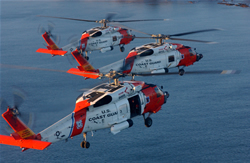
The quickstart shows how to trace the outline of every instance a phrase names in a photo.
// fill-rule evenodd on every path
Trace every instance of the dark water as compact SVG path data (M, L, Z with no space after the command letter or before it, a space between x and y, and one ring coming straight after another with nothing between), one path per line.
M143 123L143 117L134 118L134 126L114 136L107 130L96 131L93 138L90 133L87 140L92 144L88 150L80 148L81 135L67 142L60 142L52 145L45 151L29 150L22 153L19 147L0 145L0 162L132 162L250 162L250 72L250 9L232 6L218 5L216 1L191 4L186 2L160 3L152 3L148 0L144 3L100 2L56 2L38 2L28 1L20 2L13 1L9 2L1 2L1 63L51 69L66 70L77 65L76 61L71 66L65 57L52 57L48 54L39 54L34 51L43 46L43 39L37 32L38 24L46 25L50 19L56 26L53 32L61 36L60 46L66 45L70 36L74 34L79 36L85 30L98 25L98 24L41 18L35 15L47 15L80 18L85 19L103 19L108 12L118 12L117 19L168 18L172 21L128 23L124 25L149 33L156 33L172 34L189 31L212 28L223 28L223 31L191 35L185 38L215 41L220 43L211 45L188 42L178 42L189 46L197 48L197 52L203 54L204 58L193 66L187 67L185 71L198 70L225 70L229 69L242 70L239 75L200 75L137 77L136 79L163 86L170 94L168 101L158 113L152 116L153 124L151 128L146 128ZM29 96L20 109L21 111L35 112L35 125L32 129L36 134L73 111L76 97L80 94L79 89L92 87L101 82L100 80L83 80L83 78L65 73L1 68L1 96L12 103L12 85L16 85L25 90ZM90 60L94 67L98 68L118 60L124 58L132 47L155 41L137 39L125 47L125 52L121 53L118 48L104 54L95 51L90 56ZM1 128L3 128L3 118L1 118ZM2 129L0 134L6 134Z

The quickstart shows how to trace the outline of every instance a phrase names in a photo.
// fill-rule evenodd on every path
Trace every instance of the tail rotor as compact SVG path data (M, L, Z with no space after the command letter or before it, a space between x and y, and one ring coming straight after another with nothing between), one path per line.
M21 106L25 100L27 96L27 95L24 90L21 89L15 86L13 86L13 102L14 104L12 106L8 105L7 101L5 99L1 98L0 101L0 110L2 115L7 109L11 109L12 113L16 116L20 118L28 127L32 128L34 119L34 114L30 112L27 112L20 110ZM13 131L6 123L4 130L9 133L13 132Z
M54 31L55 25L51 22L48 23L48 28L47 29L49 30L47 30L41 25L39 25L38 29L38 33L41 34L47 33L49 37L50 37L54 40L56 44L59 44L60 42L60 36L55 34L52 34L53 29Z

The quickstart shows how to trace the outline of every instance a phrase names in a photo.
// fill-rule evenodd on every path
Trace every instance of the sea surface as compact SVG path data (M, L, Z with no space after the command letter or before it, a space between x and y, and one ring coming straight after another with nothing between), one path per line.
M42 151L30 149L22 153L19 147L0 145L0 163L18 162L22 163L33 162L125 162L231 162L250 162L250 12L250 8L221 5L217 4L218 1L198 1L192 4L187 1L115 1L111 2L107 1L1 1L1 64L61 70L66 71L71 68L77 66L77 62L69 63L67 57L52 57L48 54L42 54L34 52L39 48L44 48L44 41L41 35L37 32L39 24L47 29L47 24L52 21L55 26L53 33L61 36L60 46L68 45L70 37L74 35L80 38L82 32L100 24L38 17L36 15L45 15L78 18L83 19L100 20L105 18L107 13L117 13L115 20L167 18L171 20L160 22L145 22L127 23L123 25L153 34L172 34L204 29L217 28L224 29L220 31L189 35L182 38L212 41L219 42L215 44L206 44L191 42L177 42L188 46L195 47L197 52L203 54L203 59L191 66L185 68L186 71L213 70L241 70L240 74L230 75L204 74L139 77L134 79L162 86L169 92L170 96L167 102L158 113L151 116L153 124L150 128L146 128L142 116L133 119L134 123L133 127L124 130L116 135L112 135L109 129L101 130L88 134L87 139L92 146L88 149L81 149L80 144L83 138L80 134L67 142L63 141L53 144L46 150ZM20 108L20 111L34 113L34 124L32 129L36 134L72 112L74 108L76 97L82 92L78 90L90 88L108 80L85 80L81 77L61 72L20 69L0 67L1 81L0 95L12 105L13 101L12 94L12 87L16 86L28 93L26 100ZM97 51L90 53L90 62L96 69L124 58L133 47L155 41L148 39L136 39L127 46L122 54L117 46L111 51L103 54ZM1 127L0 134L6 134L4 119L0 117ZM134 32L135 36L145 36ZM123 80L130 80L129 76ZM177 68L170 71L178 71Z

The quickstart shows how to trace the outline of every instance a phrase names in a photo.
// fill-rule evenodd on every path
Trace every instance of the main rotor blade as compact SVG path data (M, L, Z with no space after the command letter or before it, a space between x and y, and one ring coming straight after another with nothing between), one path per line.
M111 22L132 22L145 21L166 21L170 19L143 19L141 20L115 20Z
M173 40L186 41L197 42L209 44L214 44L218 42L215 42L207 41L199 40L187 39L183 39L179 38L181 39L177 38L166 38L166 40L170 39L168 40Z
M200 30L188 32L176 34L170 35L168 35L169 37L174 36L180 36L192 34L206 32L215 31L222 30L220 29L207 29L203 30Z
M39 17L47 17L51 18L64 19L71 20L80 21L93 22L99 22L95 20L79 19L73 18L60 17L50 16L36 15Z
M147 33L134 29L129 27L116 22L115 23L113 22L109 22L109 24L120 27L126 29L134 31L140 33L151 36L152 35Z
M184 73L186 74L238 74L242 71L238 70L208 70L206 71L188 71ZM176 75L180 73L178 72L167 72L169 73L165 73L149 74L135 74L133 75L140 76L151 76L158 75L156 76L161 75Z
M164 37L166 38L162 37L140 37L134 36L134 38L147 39L160 39L173 40L186 41L197 42L209 44L214 44L218 42L207 41L199 40L188 39L174 38Z

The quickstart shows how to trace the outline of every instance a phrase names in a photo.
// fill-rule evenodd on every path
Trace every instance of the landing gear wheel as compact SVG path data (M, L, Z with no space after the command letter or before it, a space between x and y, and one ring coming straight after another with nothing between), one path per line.
M180 69L179 71L179 75L182 76L183 76L185 72L184 69Z
M124 52L125 48L124 47L120 47L120 51L123 52Z
M87 56L84 57L86 58L84 59L89 60L89 57Z
M148 116L145 120L145 125L146 127L150 127L152 124L152 119L149 117Z
M86 141L82 141L81 144L80 144L82 148L84 148L88 149L90 147L90 143Z

